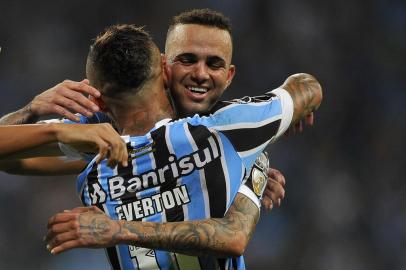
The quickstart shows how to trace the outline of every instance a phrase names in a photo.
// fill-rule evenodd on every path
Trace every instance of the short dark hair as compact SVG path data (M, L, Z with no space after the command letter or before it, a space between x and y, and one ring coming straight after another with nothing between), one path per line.
M155 46L150 35L141 27L130 24L121 24L108 27L100 34L96 37L90 48L88 56L88 64L91 64L91 68L95 75L97 82L104 86L108 86L104 90L103 94L109 96L115 96L129 89L138 90L151 75L152 55L152 48Z
M179 24L195 24L208 26L215 27L220 29L225 30L231 35L231 23L230 19L220 12L206 8L207 9L195 9L188 11L183 12L178 15L173 17L169 25L168 34L172 31L175 26Z

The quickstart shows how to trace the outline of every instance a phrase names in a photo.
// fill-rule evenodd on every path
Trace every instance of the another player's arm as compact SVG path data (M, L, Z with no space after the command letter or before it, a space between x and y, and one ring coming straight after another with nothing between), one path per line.
M78 121L78 117L73 113L79 113L83 115L90 116L95 112L99 110L98 106L89 99L82 94L84 94L96 97L100 97L100 92L96 89L89 85L88 79L80 82L66 80L62 82L38 95L27 105L18 111L7 114L0 119L0 125L10 125L31 124L37 122L40 117L53 114L57 114L73 121Z
M151 222L135 223L133 222L121 221L122 234L119 240L124 243L149 248L162 249L189 255L205 255L209 254L219 257L234 257L242 255L249 241L259 219L259 209L249 198L242 194L238 193L231 207L223 218L213 218L204 220L164 223L163 224Z
M281 87L287 91L290 95L292 97L294 109L292 120L290 126L292 126L301 120L306 118L310 114L320 106L322 99L322 89L319 83L316 78L311 75L303 73L298 73L300 74L295 74L288 77Z
M31 101L30 103L26 105L26 106L19 110L8 114L0 118L0 125L13 125L28 124L37 122L39 118L39 116L35 115L32 111L31 105Z
M259 217L259 208L245 195L238 193L234 202L224 217L193 221L158 223L154 222L120 221L112 220L100 210L94 207L80 207L68 212L58 213L48 221L47 247L54 255L70 249L82 247L106 247L124 243L141 247L165 250L194 256L210 254L219 257L234 257L242 254L251 236Z
M118 161L126 167L128 156L126 145L119 135L110 124L98 124L86 125L78 124L74 125L68 124L38 124L36 125L8 126L0 126L0 158L25 158L33 156L53 156L62 154L56 142L61 142L70 145L83 152L99 153L98 162L109 155L108 160L109 166L114 166Z

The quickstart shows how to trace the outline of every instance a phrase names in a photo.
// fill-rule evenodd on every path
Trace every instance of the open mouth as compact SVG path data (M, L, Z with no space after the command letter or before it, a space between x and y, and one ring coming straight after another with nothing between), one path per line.
M208 89L207 88L199 87L187 87L187 89L193 93L200 94L204 94L208 92Z

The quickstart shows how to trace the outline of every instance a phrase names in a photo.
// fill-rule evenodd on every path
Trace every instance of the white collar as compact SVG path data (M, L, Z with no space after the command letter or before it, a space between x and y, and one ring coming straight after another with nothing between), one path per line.
M156 123L155 124L155 129L157 129L166 124L172 120L171 118L167 118L163 119L159 121Z

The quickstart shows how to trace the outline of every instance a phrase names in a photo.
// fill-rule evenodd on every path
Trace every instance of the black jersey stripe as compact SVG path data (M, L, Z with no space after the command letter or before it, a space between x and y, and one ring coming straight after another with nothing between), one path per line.
M277 120L258 128L241 128L229 130L223 130L220 132L227 136L227 137L231 142L237 151L237 152L241 152L250 150L255 148L261 145L267 141L276 134L280 126L281 120Z
M155 152L153 150L153 155L155 160L156 168L160 168L164 166L168 163L167 159L171 154L168 147L165 136L166 130L169 127L162 126L151 133L151 137L154 143ZM180 221L184 221L184 214L182 206L176 206L173 208L165 210L166 220L169 222ZM172 180L166 181L162 185L162 189L168 190L172 189L176 187L177 183L173 178Z
M106 252L110 263L113 270L121 270L118 254L116 248L116 246L112 247L110 247L106 248Z
M105 249L106 251L107 256L113 270L121 270L118 253L116 249L116 247L110 247ZM98 169L98 165L100 164L94 163L91 170L87 176L87 180L88 184L87 184L89 191L89 197L91 192L93 192L93 189L92 184L98 182L99 180ZM97 203L95 206L102 210L104 213L103 204ZM82 192L82 201L84 205L85 203L85 192Z
M232 264L231 269L237 269L237 265L238 266L236 258L233 258L232 260Z
M209 200L210 210L210 216L219 218L224 216L226 210L227 198L226 180L225 173L223 170L221 162L221 158L218 158L213 161L205 165L204 170L205 177L208 196ZM188 128L195 142L198 149L211 148L207 138L212 137L218 147L219 144L215 137L206 127L201 125L195 126L188 124Z

